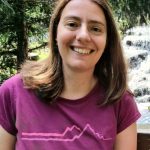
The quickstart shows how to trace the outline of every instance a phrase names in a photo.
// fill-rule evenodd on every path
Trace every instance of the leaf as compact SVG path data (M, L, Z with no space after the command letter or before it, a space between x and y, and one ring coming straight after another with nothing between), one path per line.
M14 10L6 0L1 0L5 6L7 6L13 13L14 15L15 11Z

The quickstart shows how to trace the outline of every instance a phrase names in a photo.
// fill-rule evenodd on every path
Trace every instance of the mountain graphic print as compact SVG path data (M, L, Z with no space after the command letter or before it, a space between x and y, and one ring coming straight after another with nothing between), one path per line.
M113 138L105 138L102 133L98 133L89 125L91 124L86 124L86 126L82 129L75 125L74 125L71 127L67 127L64 131L63 133L31 133L23 132L22 135L22 140L30 140L35 141L33 140L40 141L56 141L73 142L75 140L79 139L83 136L85 136L89 134L91 134L96 138L100 140L110 140Z

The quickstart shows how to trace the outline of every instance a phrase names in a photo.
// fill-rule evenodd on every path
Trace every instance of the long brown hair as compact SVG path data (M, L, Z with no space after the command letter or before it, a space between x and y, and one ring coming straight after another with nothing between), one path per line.
M64 8L71 0L58 0L52 16L51 18L49 30L49 45L50 51L49 55L46 59L42 61L32 62L26 62L23 66L21 72L22 77L25 87L35 90L35 91L42 101L49 103L50 102L54 102L61 93L64 86L64 80L62 68L62 61L56 44L56 40L57 28L62 12ZM106 18L107 26L107 41L105 49L103 54L100 59L96 65L95 69L94 74L98 79L105 89L106 93L105 94L105 99L102 104L109 104L118 101L127 88L127 79L126 75L127 75L126 67L123 55L120 38L113 17L111 10L107 1L105 0L90 0L97 4L104 12Z

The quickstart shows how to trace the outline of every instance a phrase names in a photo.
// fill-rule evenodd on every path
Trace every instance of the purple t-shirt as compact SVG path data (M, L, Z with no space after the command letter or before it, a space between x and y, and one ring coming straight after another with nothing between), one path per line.
M115 141L116 134L122 131L134 122L141 116L138 110L132 94L126 92L118 103L112 105L106 106L101 107L97 105L97 101L103 100L104 91L98 83L87 96L77 100L69 100L62 98L58 98L56 103L48 105L40 101L33 91L23 87L23 83L21 79L20 75L16 75L4 82L0 89L0 123L6 131L16 136L17 140L16 145L16 150L113 150L114 141Z

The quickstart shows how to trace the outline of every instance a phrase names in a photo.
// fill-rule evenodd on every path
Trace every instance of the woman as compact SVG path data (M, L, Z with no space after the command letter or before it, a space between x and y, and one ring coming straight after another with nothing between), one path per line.
M140 116L139 112L134 101L133 96L127 89L127 82L125 62L123 56L120 41L114 21L107 1L103 0L59 0L54 11L50 24L50 41L49 39L50 54L48 58L42 62L26 63L23 66L20 74L13 77L6 81L0 88L0 122L1 126L0 131L1 135L0 140L0 149L10 150L14 149L19 150L58 150L118 150L136 150L136 142L137 138L136 127L136 121Z

